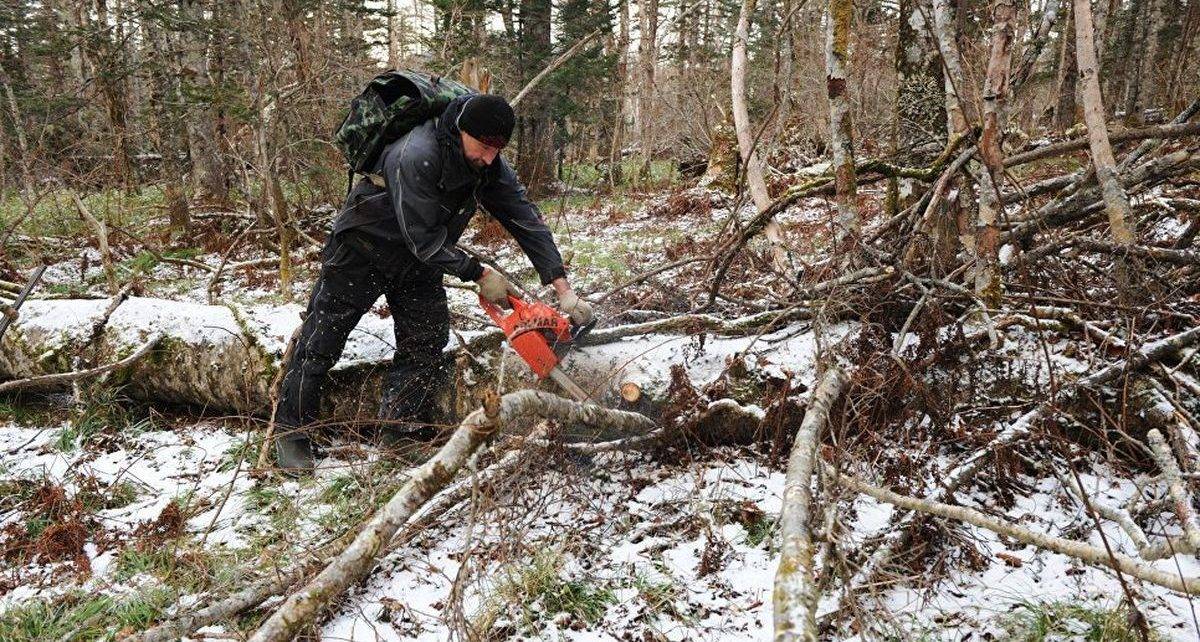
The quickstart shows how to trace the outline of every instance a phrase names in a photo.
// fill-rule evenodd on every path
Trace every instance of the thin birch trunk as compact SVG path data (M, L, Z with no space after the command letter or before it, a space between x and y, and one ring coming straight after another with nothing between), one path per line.
M945 67L947 124L948 133L951 138L967 129L966 115L963 107L967 98L964 94L966 87L965 75L955 36L955 20L954 11L948 0L932 0L935 39Z
M638 53L641 79L638 100L638 126L643 158L643 163L639 173L641 178L649 178L654 149L653 110L655 104L656 82L658 11L658 0L639 0L638 6L640 33Z
M95 232L99 251L107 285L110 292L116 293L119 287L111 252L108 241L107 226L104 221L95 217L85 205L76 191L72 190L71 195L80 216Z
M1115 169L1116 165L1105 122L1105 114L1098 77L1097 62L1093 38L1094 31L1089 0L1074 0L1076 49L1085 121L1088 131L1089 147L1098 182L1100 186L1111 231L1115 242L1124 246L1131 246L1135 239L1128 222L1131 210L1128 196L1119 181ZM1116 270L1118 286L1124 294L1129 292L1129 267L1123 260L1118 260Z
M814 548L810 530L813 474L817 467L817 448L834 403L848 383L847 373L839 366L833 365L825 374L814 392L790 453L783 496L783 507L780 524L781 536L781 552L774 585L774 615L775 641L780 642L800 640L815 642L818 637L815 614L818 598L814 564Z
M745 167L748 186L757 211L762 212L769 208L772 202L765 182L761 158L756 148L746 102L745 84L747 71L747 46L750 18L755 8L756 0L743 0L734 38L731 66L731 95L733 115L740 155ZM767 222L764 233L772 249L773 264L776 270L786 274L789 269L787 251L783 243L781 227L773 217Z
M1152 429L1147 433L1155 460L1162 472L1168 486L1168 491L1172 501L1172 508L1176 514L1183 528L1187 542L1194 549L1200 549L1200 529L1193 506L1193 499L1185 487L1178 464L1173 453L1160 432L1156 429Z
M979 175L979 209L976 228L977 250L975 277L975 292L990 306L997 307L1002 297L1002 288L998 263L998 221L1001 208L999 186L1004 174L1003 153L1001 146L1009 81L1009 71L1016 13L1016 6L1012 0L997 0L992 6L992 20L991 49L983 93L983 126L979 146L980 155L986 168Z
M1057 131L1064 132L1074 126L1076 113L1076 100L1078 80L1078 70L1075 49L1074 26L1074 11L1068 7L1069 14L1063 31L1056 84L1055 83L1057 96L1054 109L1054 127Z

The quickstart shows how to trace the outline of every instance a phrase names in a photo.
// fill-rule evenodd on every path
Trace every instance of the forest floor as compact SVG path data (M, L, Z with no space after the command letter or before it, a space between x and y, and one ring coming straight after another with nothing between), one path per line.
M492 639L598 640L768 640L787 445L766 440L746 445L699 446L582 456L552 445L516 472L471 489L468 499L416 534L408 533L312 632L328 640L441 640L484 632ZM69 397L0 399L0 640L120 638L196 603L200 596L237 585L251 574L276 567L334 538L380 505L430 452L428 444L391 454L348 439L307 479L289 480L252 466L261 446L262 421L131 401L105 389L74 408ZM860 612L872 623L866 630L838 629L833 639L962 640L1135 640L1121 580L1113 573L967 525L931 523L891 570L897 580L848 602L841 591L826 592L817 613ZM578 291L596 295L651 267L712 252L731 212L729 197L694 188L618 200L571 196L546 205ZM760 378L787 377L799 391L813 387L816 347L855 334L859 324L796 321L751 337L649 334L596 348L661 369L681 364L697 389L724 376L733 360L748 362ZM960 376L1005 419L1027 407L1027 392L1095 369L1107 356L1060 335L1014 324L1000 328L1000 341L968 373L948 367L940 382ZM113 234L119 279L139 278L138 295L201 303L211 301L213 267L261 258L256 244L229 245L248 220L202 217L188 240L161 238L171 249L154 256L133 240L139 233ZM1007 462L957 495L958 502L1046 533L1077 538L1136 557L1134 542L1117 528L1098 532L1087 510L1056 480L1018 461L1037 452L1018 447ZM599 308L605 325L645 321L685 312L706 292L705 262L697 262L613 294ZM220 301L275 308L280 320L273 337L285 343L314 275L316 246L306 246L290 297L282 297L272 268L235 268L221 278ZM1072 459L1091 498L1117 506L1153 489L1143 469L1099 447ZM1156 640L1193 640L1200 636L1194 602L1165 589L1136 583L1131 588ZM779 217L787 237L809 262L820 259L833 205L822 199L805 199ZM105 276L95 247L53 264L45 278L45 291L66 296L103 290ZM863 496L838 503L843 546L850 549L888 531L892 507ZM955 452L881 436L872 463L914 462L916 478L935 478L951 467ZM463 239L529 285L536 279L514 243L478 222ZM774 286L748 272L728 282L715 313L766 307ZM356 356L377 357L391 350L383 301L360 327ZM984 331L980 319L918 322L904 347L916 354L945 327L966 335ZM455 325L465 332L487 327L470 290L450 288ZM233 622L200 630L197 639L243 639L276 601ZM972 433L981 418L960 407L939 427L939 435ZM1195 557L1179 556L1148 564L1171 573L1200 574ZM318 239L332 212L309 211L303 232ZM746 259L751 266L768 261L765 248L756 246ZM1155 534L1179 534L1176 523L1148 527ZM760 399L741 398L744 408L761 413ZM868 213L882 194L864 189ZM917 434L934 430L919 420L909 427ZM1179 228L1166 224L1154 234L1175 235Z

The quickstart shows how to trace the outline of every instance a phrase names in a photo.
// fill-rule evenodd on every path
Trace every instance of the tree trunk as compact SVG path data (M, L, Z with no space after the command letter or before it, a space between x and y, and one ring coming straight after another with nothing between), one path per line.
M947 130L950 137L967 131L967 120L964 106L967 102L966 89L966 78L962 65L962 59L957 47L955 11L948 0L933 0L934 35L945 69L945 95L947 118Z
M398 69L400 66L400 58L402 31L398 13L396 0L387 0L386 10L387 14L388 61L389 68Z
M999 305L1002 294L998 264L998 217L1001 206L999 186L1004 176L1003 152L1001 143L1007 99L1011 50L1015 28L1016 8L1013 0L997 0L993 5L990 55L983 93L983 126L979 146L979 152L986 169L980 173L979 196L979 211L976 230L977 248L977 266L975 272L975 292L993 308Z
M1065 132L1075 125L1078 70L1076 58L1074 30L1074 11L1068 7L1069 14L1063 32L1059 59L1056 85L1057 89L1056 101L1054 109L1054 129L1060 132Z
M176 37L167 20L178 19L177 15L167 14L164 20L149 19L143 22L144 37L151 56L157 63L151 67L151 94L154 116L151 126L157 140L157 147L162 156L161 177L170 228L176 232L184 232L190 228L190 214L188 194L184 180L187 173L184 160L188 146L185 121L185 107L180 85L180 75L176 66L166 62L175 60L177 55Z
M913 165L928 165L945 146L947 123L945 84L936 45L931 25L926 22L931 12L917 3L925 0L901 0L899 7L897 45L893 56L897 77L897 90L894 103L891 142L893 157L911 158ZM913 180L893 176L889 179L885 210L889 218L908 206L919 193L911 188Z
M1093 30L1090 0L1074 0L1077 60L1080 77L1084 116L1088 131L1089 147L1098 182L1101 187L1106 212L1114 240L1121 246L1131 246L1134 241L1133 232L1129 226L1130 208L1128 197L1121 185L1115 172L1116 165L1109 139L1105 121L1105 114L1097 72L1097 63L1093 39ZM1124 261L1118 261L1117 276L1118 286L1127 294L1130 286L1128 271Z
M1131 81L1133 70L1137 65L1131 60L1136 49L1137 26L1145 0L1131 0L1131 4L1123 22L1118 39L1110 52L1116 59L1104 75L1104 92L1114 99L1125 95ZM1108 29L1115 21L1116 13L1108 15ZM1079 29L1080 14L1076 10L1076 29ZM1119 2L1113 5L1119 9ZM1099 64L1096 69L1099 73Z
M630 17L629 0L618 0L618 35L616 40L617 70L616 68L617 99L614 114L613 130L608 157L608 176L610 188L615 189L623 180L623 154L624 136L628 121L627 114L632 112L630 91L633 84L630 72L629 46L630 42Z
M1149 15L1153 10L1154 0L1141 0L1137 3L1140 12L1130 17L1136 24L1137 37L1126 44L1130 49L1126 57L1126 76L1127 82L1122 109L1125 121L1131 124L1140 121L1140 102L1145 61L1150 45L1149 30L1151 19Z
M193 179L199 200L222 204L228 201L226 168L219 151L216 117L211 105L214 90L210 79L208 58L211 48L209 34L211 25L205 15L206 7L203 0L183 0L179 5L186 28L179 31L183 40L181 76L185 81L186 130L193 170Z
M844 250L848 244L855 244L860 239L861 223L857 207L856 180L853 150L853 128L846 80L849 61L849 48L854 7L852 0L830 0L828 6L826 46L827 93L830 116L830 145L835 176L837 212L835 243L839 251Z
M642 153L642 166L639 173L641 179L649 178L654 149L654 112L656 88L658 10L658 0L639 0L639 16L640 34L638 51L641 80L638 98L638 127Z
M895 64L897 75L897 91L894 129L897 149L906 151L905 158L913 158L912 164L923 166L932 161L945 146L947 125L945 87L937 46L929 47L935 41L931 25L925 21L930 12L918 5L922 0L901 0Z
M743 0L734 38L731 66L731 88L732 110L740 155L746 171L747 182L756 210L762 212L769 208L772 202L764 179L761 158L756 148L746 102L745 84L747 71L747 42L749 35L749 21L755 6L755 0ZM782 273L788 271L788 255L783 242L781 228L773 216L764 229L764 234L771 245L774 268Z
M519 134L517 171L532 197L536 198L545 194L554 175L553 121L549 117L548 97L551 92L543 86L533 90L520 108L517 125ZM551 48L551 3L547 0L522 0L519 21L522 52L521 67L523 82L527 82L537 75L550 60Z
M1141 70L1139 76L1144 89L1139 93L1140 103L1135 100L1135 108L1138 104L1148 107L1156 105L1155 98L1161 95L1161 89L1165 87L1166 75L1160 72L1167 65L1160 64L1159 57L1162 50L1162 34L1164 26L1164 19L1166 12L1160 0L1150 0L1150 6L1146 32L1145 53L1141 60Z

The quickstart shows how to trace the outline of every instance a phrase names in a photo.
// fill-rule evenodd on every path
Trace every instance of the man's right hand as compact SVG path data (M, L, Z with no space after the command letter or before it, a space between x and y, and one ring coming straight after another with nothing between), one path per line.
M476 281L479 287L481 297L487 301L502 308L509 308L508 295L520 296L520 292L499 272L490 268L485 268L480 278Z

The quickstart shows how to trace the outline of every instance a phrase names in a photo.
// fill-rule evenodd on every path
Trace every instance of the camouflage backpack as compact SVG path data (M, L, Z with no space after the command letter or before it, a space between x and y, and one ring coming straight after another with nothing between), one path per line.
M333 143L341 150L347 161L351 180L354 173L369 175L386 146L429 119L438 116L455 97L475 92L466 86L453 80L407 69L388 71L376 76L358 96L351 101L348 115L333 133Z

